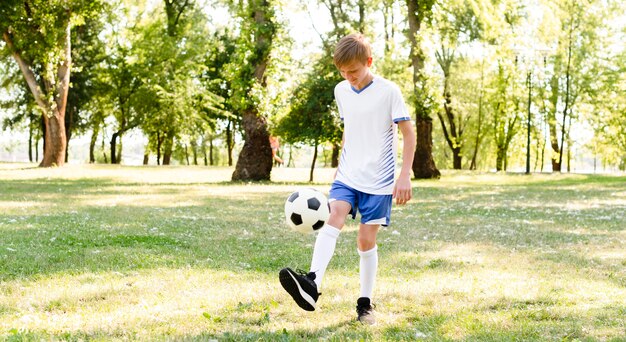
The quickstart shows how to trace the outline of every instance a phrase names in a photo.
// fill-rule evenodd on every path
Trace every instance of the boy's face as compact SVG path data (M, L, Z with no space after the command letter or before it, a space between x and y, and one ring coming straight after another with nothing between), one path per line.
M369 74L369 69L372 63L372 57L369 57L365 65L363 62L355 60L345 65L343 65L338 68L342 77L348 81L354 87L359 89L367 84L363 84L368 80Z

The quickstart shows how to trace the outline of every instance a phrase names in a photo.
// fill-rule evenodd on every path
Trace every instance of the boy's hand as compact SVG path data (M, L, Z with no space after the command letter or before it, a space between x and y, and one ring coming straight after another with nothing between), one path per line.
M404 177L400 176L396 182L392 195L398 205L402 205L408 202L412 198L412 193L410 177Z

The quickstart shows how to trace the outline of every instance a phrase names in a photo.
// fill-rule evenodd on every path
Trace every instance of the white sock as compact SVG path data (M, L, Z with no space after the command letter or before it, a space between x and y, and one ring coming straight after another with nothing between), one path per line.
M362 251L358 250L360 257L360 287L361 293L360 297L366 297L371 299L373 293L376 277L378 263L378 259L377 246L374 246L373 248L367 251Z
M319 231L316 239L311 264L310 272L315 272L316 276L315 281L319 291L325 271L334 253L337 239L340 233L340 230L332 226L325 224Z

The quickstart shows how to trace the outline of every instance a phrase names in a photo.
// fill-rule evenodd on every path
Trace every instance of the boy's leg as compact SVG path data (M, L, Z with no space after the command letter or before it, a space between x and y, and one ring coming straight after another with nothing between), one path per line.
M352 208L349 192L347 194L336 191L333 197L333 189L331 189L331 196L335 201L330 202L331 214L327 224L319 231L313 253L311 265L311 271L307 274L294 272L291 268L283 268L279 273L279 278L282 286L292 297L297 304L303 309L309 311L315 310L317 300L319 296L319 288L326 269L334 253L335 246L340 230L345 222L345 218ZM339 195L344 196L338 201Z
M345 219L351 209L351 204L341 200L337 200L330 203L331 210L331 214L329 219L322 229L321 228L317 236L315 244L311 263L310 272L315 272L315 282L319 290L321 286L322 280L328 265L334 253L337 239L345 222Z
M357 302L357 318L361 323L371 324L375 324L375 318L373 314L371 300L373 293L378 265L378 256L376 240L380 225L388 225L390 222L392 199L392 195L373 195L363 194L359 199L360 204L359 209L362 215L361 221L357 238L357 245L360 258L360 296Z
M360 258L360 296L357 301L357 320L365 324L375 324L376 321L373 312L373 307L371 301L372 296L376 279L376 275L378 266L378 257L376 241L376 236L380 225L360 224L357 239L358 251Z
M378 262L378 257L376 241L377 233L380 225L360 224L357 239L358 252L360 256L360 288L361 292L360 297L371 298L375 284Z

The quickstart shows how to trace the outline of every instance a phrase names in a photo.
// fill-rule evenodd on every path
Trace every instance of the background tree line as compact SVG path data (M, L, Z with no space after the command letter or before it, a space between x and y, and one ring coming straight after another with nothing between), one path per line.
M332 49L339 38L350 32L362 32L374 42L374 72L397 82L402 88L415 121L418 144L413 169L416 178L439 177L439 168L504 170L525 165L527 171L570 171L573 161L588 157L607 167L626 168L626 63L624 7L619 1L519 0L319 0L307 2L258 0L120 0L116 1L58 0L7 0L0 3L0 83L5 95L0 97L0 111L4 111L3 135L10 130L28 132L29 159L43 166L63 165L70 155L69 142L75 136L90 136L89 162L121 163L124 136L134 130L146 137L144 165L153 157L160 166L172 163L215 165L219 158L223 164L235 165L233 180L269 180L272 166L269 135L279 136L285 146L312 146L311 177L321 149L335 167L340 151L341 130L333 97L333 86L342 79L332 64ZM291 33L289 17L295 9L309 14L312 34L319 45L303 46L304 38Z

